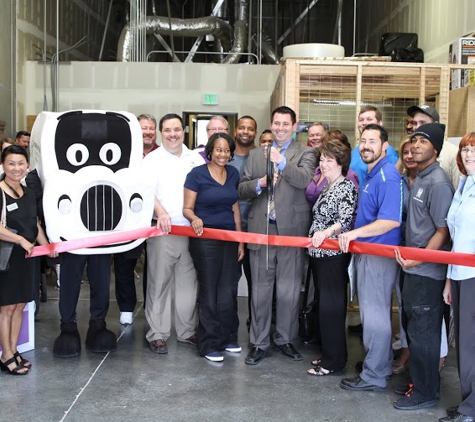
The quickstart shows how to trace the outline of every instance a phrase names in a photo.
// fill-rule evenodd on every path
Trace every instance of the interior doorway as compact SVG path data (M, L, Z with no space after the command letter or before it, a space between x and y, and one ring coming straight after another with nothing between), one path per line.
M185 144L190 149L194 149L200 146L205 146L207 142L208 136L207 138L206 126L211 118L214 116L219 115L223 116L229 122L229 135L233 138L237 120L238 113L230 112L200 112L196 111L192 112L186 110L183 114L183 119L185 126Z

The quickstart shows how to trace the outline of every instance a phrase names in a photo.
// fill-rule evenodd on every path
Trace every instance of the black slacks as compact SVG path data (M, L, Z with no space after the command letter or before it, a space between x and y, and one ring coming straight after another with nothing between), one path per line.
M350 261L351 254L341 254L332 257L316 258L310 257L309 265L312 271L318 305L318 318L321 338L322 350L322 359L321 366L326 369L339 371L343 369L347 361L347 350L345 324L347 308L348 265Z
M60 276L59 305L60 316L62 323L71 323L76 321L76 309L79 297L84 269L87 263L87 275L90 286L90 311L91 319L98 320L105 320L109 307L110 285L110 254L99 255L78 255L65 252L62 256Z
M120 312L133 312L136 306L137 300L135 281L135 275L134 271L138 260L143 252L145 251L145 258L143 276L143 292L144 302L145 304L147 278L146 263L146 242L144 242L131 250L126 252L114 254L115 286L115 294Z
M402 296L403 311L406 317L404 322L411 357L409 364L412 381L414 385L414 392L418 393L422 399L427 401L435 399L438 395L440 386L439 366L441 335L441 327L443 315L443 301L442 294L446 280L437 280L427 277L405 273Z
M199 238L190 238L190 251L196 271L199 285L198 306L199 323L198 328L198 351L204 356L211 352L224 350L230 342L230 337L235 327L237 317L235 303L237 293L238 273L238 243Z

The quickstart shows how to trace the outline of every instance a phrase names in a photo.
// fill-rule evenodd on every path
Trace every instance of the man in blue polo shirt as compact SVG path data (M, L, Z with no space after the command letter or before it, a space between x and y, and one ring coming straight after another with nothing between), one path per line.
M395 259L369 255L357 254L355 258L358 297L363 328L363 341L366 353L362 371L359 376L342 380L340 387L347 390L358 391L385 391L387 384L386 377L392 374L391 325L390 311L392 291L398 278L399 269ZM352 240L378 244L400 245L400 228L402 209L401 176L386 155L388 145L388 133L383 127L376 124L369 124L364 129L360 140L359 149L363 161L368 167L368 172L360 185L360 194L355 229L339 236L339 244L342 251L346 253Z

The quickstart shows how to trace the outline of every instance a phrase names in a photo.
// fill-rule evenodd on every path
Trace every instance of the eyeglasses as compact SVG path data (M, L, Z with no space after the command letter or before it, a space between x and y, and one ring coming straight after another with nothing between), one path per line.
M228 132L228 129L226 128L208 128L207 131L210 132L219 133Z
M460 150L462 154L468 154L470 152L473 154L475 154L475 148L469 148L465 147Z

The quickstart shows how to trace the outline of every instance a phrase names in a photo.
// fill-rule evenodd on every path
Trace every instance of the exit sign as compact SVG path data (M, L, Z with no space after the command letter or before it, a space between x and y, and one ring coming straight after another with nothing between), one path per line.
M216 94L204 94L203 97L203 104L206 105L218 105L218 95Z

